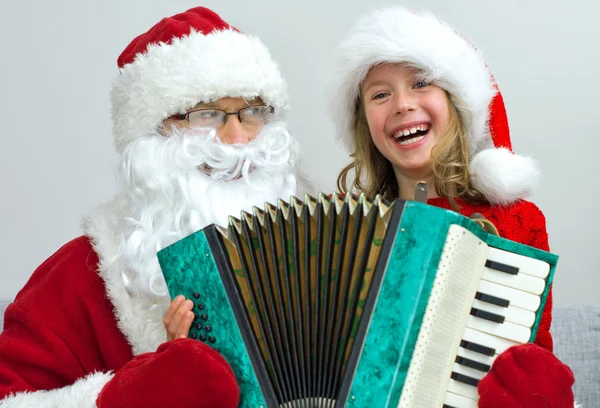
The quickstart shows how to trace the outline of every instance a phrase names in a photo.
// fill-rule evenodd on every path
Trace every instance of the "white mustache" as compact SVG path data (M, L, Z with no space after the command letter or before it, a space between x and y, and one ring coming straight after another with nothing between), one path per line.
M185 169L199 168L214 180L225 181L231 181L241 177L246 179L251 183L249 175L254 168L274 167L295 164L296 158L292 156L290 149L291 137L282 123L275 122L266 125L255 139L246 144L224 144L218 140L215 129L178 129L174 128L166 135L170 138L165 145L167 149L169 144L180 144L183 153L178 156L178 168Z
M159 303L164 303L166 288L156 257L157 251L190 234L212 223L226 225L228 216L239 217L242 210L250 210L253 205L261 207L267 202L274 202L279 198L288 199L296 190L296 173L298 161L298 145L281 123L274 122L266 125L256 138L247 144L226 145L217 140L213 129L163 131L139 137L133 141L123 150L119 174L123 192L119 195L126 217L120 225L121 243L120 253L129 268L123 278L132 294L149 296ZM205 172L207 165L211 171Z

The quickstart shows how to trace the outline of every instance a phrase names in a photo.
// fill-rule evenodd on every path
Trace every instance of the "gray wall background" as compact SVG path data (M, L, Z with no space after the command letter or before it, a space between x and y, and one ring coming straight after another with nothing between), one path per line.
M326 114L327 84L331 69L331 52L358 16L376 6L395 2L352 0L305 0L301 2L254 0L204 0L202 4L187 0L58 0L50 1L3 1L0 5L2 47L0 51L0 118L3 138L0 150L0 299L12 299L37 266L67 241L81 234L80 216L115 193L116 156L113 152L108 94L111 82L117 73L116 59L129 42L161 18L198 5L209 6L242 31L260 36L278 61L289 83L292 106L291 131L300 140L305 168L319 190L333 191L337 174L349 157L332 139L333 127ZM555 282L555 302L577 304L599 304L600 278L597 272L600 222L596 211L600 190L596 179L600 169L597 158L600 147L598 125L600 54L596 43L600 37L599 4L591 1L525 0L484 1L476 0L403 1L406 6L429 9L456 27L484 52L500 85L507 106L515 151L536 157L543 172L542 186L532 198L546 214L552 250L561 256Z

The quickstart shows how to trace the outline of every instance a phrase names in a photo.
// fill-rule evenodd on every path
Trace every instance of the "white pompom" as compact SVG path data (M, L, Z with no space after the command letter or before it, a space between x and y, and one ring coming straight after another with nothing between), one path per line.
M469 168L471 180L474 187L484 195L491 204L509 204L519 199L526 198L539 183L540 172L533 158L515 155L506 148L484 150L476 154L471 161Z

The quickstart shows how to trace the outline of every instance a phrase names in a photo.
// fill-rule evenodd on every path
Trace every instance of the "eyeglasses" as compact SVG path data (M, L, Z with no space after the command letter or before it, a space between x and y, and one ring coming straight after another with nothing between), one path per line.
M203 108L192 110L184 114L176 115L175 118L188 121L190 127L197 128L208 127L218 129L225 125L229 115L236 115L241 124L248 130L255 130L261 127L267 123L272 119L274 112L274 107L265 105L246 106L234 112L229 112L219 109L211 109Z

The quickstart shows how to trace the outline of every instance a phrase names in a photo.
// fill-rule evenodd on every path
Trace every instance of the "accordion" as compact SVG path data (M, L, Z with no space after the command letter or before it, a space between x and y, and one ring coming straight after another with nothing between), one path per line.
M534 341L558 256L489 234L474 221L457 213L413 201L333 195L277 202L230 219L227 227L211 225L159 251L158 257L171 297L182 294L194 302L195 319L188 336L216 348L232 366L241 391L241 407L265 408L280 407L374 407L451 408L477 407L477 385L497 356L510 346Z

